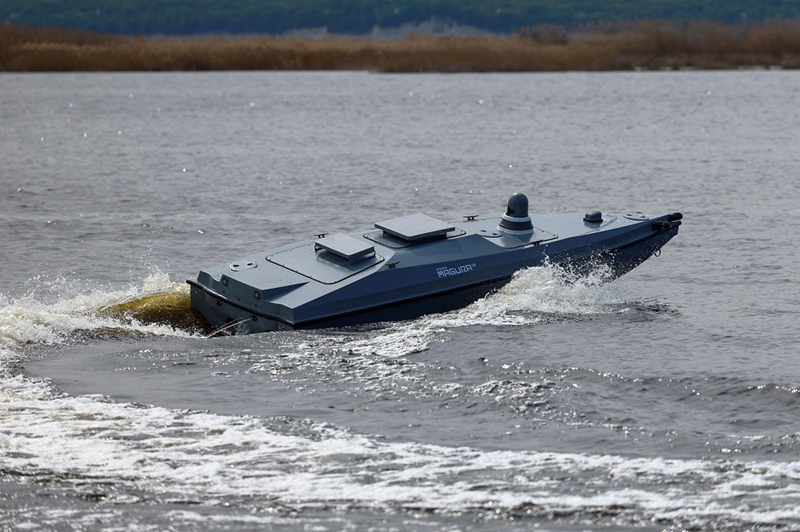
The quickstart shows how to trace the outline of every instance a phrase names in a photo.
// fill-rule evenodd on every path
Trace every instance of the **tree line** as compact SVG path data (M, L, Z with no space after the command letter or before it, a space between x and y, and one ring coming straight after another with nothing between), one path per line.
M279 34L303 28L325 28L332 34L367 34L375 27L389 28L407 24L417 24L434 19L442 22L474 26L491 32L511 34L525 27L550 24L571 28L598 22L634 22L644 20L704 20L733 24L743 24L782 20L800 20L800 0L732 0L712 2L705 0L224 0L17 0L0 0L0 22L37 27L63 27L117 34L170 35L215 34Z

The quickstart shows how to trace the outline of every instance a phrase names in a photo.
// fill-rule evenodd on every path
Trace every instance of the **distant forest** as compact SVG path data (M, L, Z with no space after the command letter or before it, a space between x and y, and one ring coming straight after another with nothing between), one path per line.
M60 26L104 33L153 35L232 34L279 34L303 28L326 28L330 34L368 34L374 27L389 28L435 20L439 22L473 26L487 31L509 34L526 27L551 24L572 28L598 22L620 22L648 20L704 20L734 24L781 20L800 20L800 0L453 0L0 0L0 22L36 27Z

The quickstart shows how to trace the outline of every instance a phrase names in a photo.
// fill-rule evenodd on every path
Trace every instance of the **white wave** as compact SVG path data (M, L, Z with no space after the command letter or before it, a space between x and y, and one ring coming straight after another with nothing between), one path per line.
M519 451L486 451L465 447L456 448L414 443L383 442L323 425L314 425L315 437L288 435L269 429L258 419L115 404L93 397L52 397L43 391L16 397L13 407L4 413L0 443L5 468L46 479L85 478L195 500L216 500L225 496L265 498L299 509L324 506L410 511L424 507L447 513L488 509L504 513L527 507L542 512L592 512L598 508L615 508L644 519L726 519L744 523L771 523L800 518L800 495L794 487L800 479L800 463L748 462L697 459L631 458L619 456Z
M129 302L146 296L180 291L188 293L188 285L173 283L164 273L156 272L148 276L141 285L133 284L125 289L117 290L96 289L89 292L82 292L74 281L59 278L37 283L37 287L24 296L11 300L7 296L0 294L0 371L4 370L4 361L16 358L15 352L22 346L32 344L54 345L66 342L77 331L88 331L121 329L147 334L184 336L189 334L166 325L142 323L134 318L124 319L99 312L105 308Z
M226 496L262 498L300 509L331 506L413 512L422 507L455 513L486 509L512 513L526 508L541 512L592 512L599 508L612 508L640 519L692 520L701 524L722 519L740 523L779 523L800 520L800 462L757 462L697 459L693 460L523 451L493 451L412 443L386 442L319 424L310 426L313 436L288 435L266 427L264 420L114 403L95 396L71 397L56 393L46 381L8 373L0 376L0 454L4 469L56 484L65 478L85 478L118 486L120 497L131 490L210 502ZM379 332L367 340L342 337L341 347L378 350L388 357L424 348L441 332L464 325L515 325L537 323L537 313L580 315L608 312L606 306L617 302L613 291L594 281L563 283L555 272L546 268L523 271L499 292L457 312L424 318ZM133 324L98 314L94 311L145 295L178 289L162 275L125 290L78 294L46 305L41 298L0 299L0 364L15 357L24 343L62 343L78 330L126 326L150 334L187 334L165 326ZM494 394L496 383L490 382L471 390L476 394Z
M470 326L521 326L538 324L544 319L550 319L583 317L618 311L618 306L624 302L619 295L621 285L608 283L609 271L599 268L589 276L571 276L556 266L546 265L526 269L515 273L510 282L497 291L462 309L442 314L427 315L415 320L398 324L343 344L341 348L361 353L372 353L389 357L397 357L424 351L438 337L449 329Z
M561 315L592 315L607 312L608 307L623 302L618 296L618 285L608 283L610 272L607 268L599 267L587 276L570 275L557 266L547 265L523 270L516 273L508 284L501 288L498 292L480 300L458 313L474 320L487 321L492 324L494 319L500 319L500 325L505 317L516 312Z
M124 303L146 296L185 290L184 286L171 282L166 274L157 272L148 276L140 285L134 284L122 290L106 290L98 289L81 294L76 283L60 278L36 284L37 288L24 296L12 300L0 293L0 414L19 407L17 403L35 398L43 401L50 398L53 392L46 383L15 374L15 368L20 365L22 348L31 345L62 345L71 341L79 331L94 331L121 330L143 334L182 336L191 336L187 332L162 324L145 324L131 317L121 318L98 312L107 307ZM0 448L8 442L9 434L0 427ZM61 295L52 298L53 293ZM34 413L41 409L35 408Z

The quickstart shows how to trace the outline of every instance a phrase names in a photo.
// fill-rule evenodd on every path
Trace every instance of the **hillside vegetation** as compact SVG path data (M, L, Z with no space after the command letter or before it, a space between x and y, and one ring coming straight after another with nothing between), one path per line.
M621 21L664 20L680 21L703 20L733 24L783 20L800 20L800 0L772 0L756 2L745 0L711 1L705 0L222 0L0 0L0 22L37 27L60 26L103 33L181 35L218 33L227 34L279 34L301 28L326 28L331 34L367 34L375 27L389 28L407 24L418 24L432 19L477 27L488 31L510 34L523 27L544 24L556 24L570 28L598 21Z
M334 37L315 39L256 37L126 37L59 28L33 28L0 24L0 71L148 71L171 70L369 70L385 72L464 72L509 71L618 70L628 69L773 67L800 68L800 22L782 22L745 26L732 26L709 22L665 23L644 22L637 24L587 26L576 32L568 32L563 27L548 25L530 27L512 37L434 37L414 36L388 41Z

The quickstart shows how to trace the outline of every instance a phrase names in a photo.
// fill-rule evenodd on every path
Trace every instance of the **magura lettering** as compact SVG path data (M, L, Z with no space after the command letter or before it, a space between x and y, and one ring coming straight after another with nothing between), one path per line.
M455 267L441 267L436 270L439 277L440 278L448 277L474 271L476 267L475 263L470 264L466 264Z

